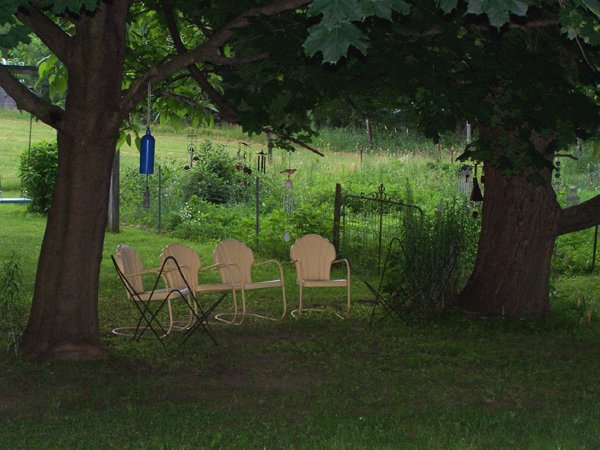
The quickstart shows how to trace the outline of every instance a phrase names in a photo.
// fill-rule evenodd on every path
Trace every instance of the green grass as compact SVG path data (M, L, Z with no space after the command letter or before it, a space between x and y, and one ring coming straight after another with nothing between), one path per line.
M336 449L393 448L457 449L474 448L599 448L600 392L598 387L600 368L600 308L593 293L600 289L597 276L556 279L552 316L541 322L500 321L473 323L458 315L425 326L406 327L388 320L369 330L369 297L357 278L353 287L354 311L349 319L342 321L329 314L311 314L299 320L287 319L283 322L249 321L241 327L214 325L219 345L215 348L205 336L197 334L181 352L176 349L177 335L168 340L166 352L155 339L145 338L138 344L110 334L111 328L133 322L135 316L107 258L119 242L126 242L138 249L147 265L156 265L160 248L172 239L125 226L121 235L107 234L101 275L99 311L102 342L111 352L107 361L71 364L58 363L32 364L3 351L0 355L0 441L4 448L328 448ZM16 249L23 259L25 298L31 294L36 259L45 223L43 217L27 214L23 206L3 205L0 210L1 234L0 260ZM275 312L279 304L274 295L251 297L251 306L267 301L267 311ZM298 300L290 266L286 267L288 294L292 306ZM312 296L313 301L325 303L342 300L343 292ZM211 246L186 241L208 262ZM592 307L592 323L584 322L586 307Z
M370 330L370 297L358 275L353 279L353 313L346 321L329 314L310 314L298 320L288 318L282 322L250 321L239 327L214 325L219 345L215 347L205 336L197 334L182 351L177 351L178 335L166 340L166 350L152 337L138 343L111 334L111 328L132 323L136 318L108 258L120 241L137 248L147 266L157 266L160 249L174 238L126 226L120 234L107 234L100 278L99 313L102 342L111 352L106 361L87 363L30 363L9 352L0 352L0 447L5 448L203 448L245 449L260 448L359 449L497 449L600 448L600 307L597 300L600 284L597 276L559 277L553 281L552 315L538 322L502 320L472 322L458 314L424 325L407 327L387 320ZM21 256L24 282L23 303L30 301L45 218L27 213L23 205L0 205L0 263L15 251ZM369 179L391 176L400 169L423 185L441 171L429 168L423 157L410 166L405 159L391 161L384 155L371 155L361 166L356 155L336 155L335 159L294 155L299 177L316 179L329 170L358 173L357 186ZM18 151L1 136L21 135L27 119L0 110L0 169L9 173ZM156 134L160 153L185 161L186 138L166 132ZM274 313L280 308L276 294L251 292L248 305ZM342 290L309 292L309 302L339 305L343 298ZM286 285L291 308L297 304L298 293L291 266L285 265ZM182 241L196 249L205 264L209 264L213 244ZM135 163L135 151L125 148L124 157ZM591 322L586 321L587 309L592 311ZM51 131L41 127L40 136Z

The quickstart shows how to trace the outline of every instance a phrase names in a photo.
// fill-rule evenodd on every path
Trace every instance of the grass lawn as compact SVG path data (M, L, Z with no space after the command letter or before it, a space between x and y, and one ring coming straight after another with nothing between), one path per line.
M160 249L174 238L124 225L122 234L107 234L100 278L99 313L102 342L111 351L107 361L88 363L30 363L8 351L0 351L0 448L191 448L438 449L600 449L600 308L596 303L600 285L597 275L554 278L551 316L541 321L482 320L474 322L457 313L432 323L410 326L386 320L374 329L369 329L370 297L359 276L353 277L353 313L346 321L329 314L312 314L279 322L249 320L241 326L214 325L218 347L198 332L181 351L177 349L179 335L168 338L164 348L150 336L137 343L110 333L114 327L132 324L137 316L115 274L109 257L118 243L125 242L137 249L148 266L157 266ZM25 206L0 204L0 263L17 251L23 268L23 306L29 304L45 222L44 217L27 213ZM27 145L26 116L0 109L0 173L5 194L18 195L17 156ZM327 172L334 163L343 170L354 170L356 154L324 159L297 156L294 164L305 165L298 177ZM185 161L186 138L158 129L161 157ZM249 307L276 314L281 306L276 292L249 292ZM307 303L342 305L344 290L308 290ZM284 267L290 310L297 304L298 295L291 266ZM373 156L363 165L366 178L387 168L386 158ZM209 264L214 243L183 242L197 250L205 264ZM33 140L53 139L53 131L34 121ZM135 149L123 149L123 165L135 165ZM8 341L0 325L0 346L4 350ZM585 319L588 307L592 312L591 323ZM417 182L427 177L414 175Z
M596 304L590 325L583 322L583 310L575 304L577 291L598 292L597 276L555 280L554 312L548 319L535 323L523 321L472 322L459 315L427 325L409 327L389 321L369 330L369 307L359 301L368 297L357 279L353 297L355 308L350 319L342 321L329 314L314 314L281 322L250 321L239 327L214 325L219 344L216 348L205 335L196 334L181 352L177 350L178 336L168 339L165 351L155 339L145 338L138 343L110 334L110 329L135 318L107 258L120 240L138 248L147 264L155 264L160 247L172 240L168 237L126 227L121 235L108 235L103 263L99 309L102 341L112 351L106 362L30 364L8 352L0 353L0 442L3 448L304 448L360 449L369 448L522 448L600 448L600 326ZM22 257L26 292L30 292L45 219L25 213L24 206L3 205L0 211L0 260L16 249ZM292 304L298 301L289 266L288 292ZM314 300L327 302L344 297L342 293L312 296ZM211 248L190 242L206 261ZM264 298L273 312L278 305L275 294Z

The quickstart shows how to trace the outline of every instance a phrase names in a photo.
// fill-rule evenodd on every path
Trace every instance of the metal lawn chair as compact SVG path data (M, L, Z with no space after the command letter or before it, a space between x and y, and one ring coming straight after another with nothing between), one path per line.
M281 288L283 312L279 320L284 319L286 312L286 305L285 286L282 267L278 261L272 259L257 263L254 258L252 250L243 243L234 239L225 239L217 245L213 253L213 260L219 269L223 284L230 286L236 291L240 291L242 299L242 312L238 313L236 304L234 313L225 313L219 314L214 318L232 324L241 324L247 315L274 320L278 319L254 313L247 313L246 296L246 291L269 288ZM255 281L252 277L252 269L267 264L272 264L277 266L279 278L268 280ZM233 316L231 320L224 317Z
M341 287L346 288L347 304L347 312L350 313L351 309L350 284L350 266L347 259L336 259L336 253L335 248L329 240L317 234L308 234L296 240L290 250L290 258L296 269L296 276L300 291L299 294L299 309L292 311L292 317L305 311L320 311L323 309L311 308L304 308L303 297L305 288L320 288ZM333 264L345 263L346 273L346 278L334 279L331 278L331 269Z

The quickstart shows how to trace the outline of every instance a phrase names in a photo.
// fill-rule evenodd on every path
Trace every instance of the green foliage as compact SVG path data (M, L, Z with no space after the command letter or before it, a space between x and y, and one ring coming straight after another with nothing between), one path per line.
M352 46L365 54L368 47L365 34L352 22L360 21L369 16L379 17L391 21L393 11L408 15L411 6L403 0L337 0L333 1L323 0L316 0L309 3L308 16L322 16L321 21L309 29L309 35L303 45L306 52L309 56L314 56L318 51L322 52L324 63L334 63L347 54L348 48Z
M40 142L32 145L30 152L27 150L20 155L20 161L19 172L22 184L32 202L29 206L30 212L47 213L51 205L56 183L56 176L58 168L58 151L56 142Z
M423 223L414 215L406 215L403 239L391 250L384 288L392 300L394 306L406 320L430 320L448 312L453 305L455 297L463 286L474 265L479 229L479 222L473 219L471 207L456 201L424 217Z
M196 155L198 159L190 171L189 176L182 186L184 201L190 200L193 196L214 203L221 204L244 201L250 194L248 187L251 182L244 170L248 172L249 168L243 160L236 160L227 153L223 145L213 145L210 141L206 142L199 146Z
M0 333L8 342L8 349L13 348L15 353L18 353L22 332L24 328L25 310L24 306L21 302L22 298L22 274L20 258L14 252L4 263L0 268Z

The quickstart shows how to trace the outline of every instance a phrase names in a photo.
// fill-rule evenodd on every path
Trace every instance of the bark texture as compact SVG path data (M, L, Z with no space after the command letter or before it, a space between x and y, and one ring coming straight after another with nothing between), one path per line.
M119 105L125 52L125 19L129 2L117 0L102 4L92 16L84 16L79 19L67 66L69 70L68 93L63 120L58 131L59 167L53 204L50 209L39 261L30 318L23 337L23 349L30 357L74 360L97 359L105 356L100 344L97 308L99 276L107 217L108 195L112 162L119 131L120 117Z
M561 212L550 182L551 172L547 169L542 174L544 181L542 185L535 185L528 181L525 174L505 178L499 169L485 165L485 190L481 233L474 271L459 298L459 306L467 311L490 316L541 317L549 313L549 282L552 251L557 233L557 222Z

